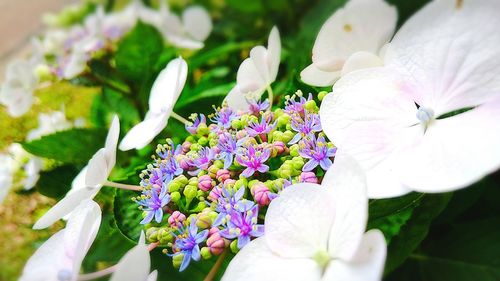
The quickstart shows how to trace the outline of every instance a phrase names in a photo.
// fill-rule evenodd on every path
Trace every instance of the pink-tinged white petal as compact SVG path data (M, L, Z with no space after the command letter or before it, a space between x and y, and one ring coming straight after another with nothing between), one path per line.
M321 269L313 259L299 258L292 259L281 257L270 250L263 236L254 240L248 244L232 259L225 272L222 281L244 281L248 280L269 281L281 280L294 281L302 281L304 280L317 281L321 280Z
M147 279L147 281L155 281L157 280L158 272L159 271L155 270L153 271L149 274L149 275Z
M336 156L333 165L326 173L322 182L322 186L332 193L335 209L335 218L329 237L328 249L330 254L333 258L339 258L345 261L349 261L353 259L360 244L363 235L365 231L368 217L368 202L366 186L366 179L364 171L354 159L340 151Z
M102 148L98 151L97 151L89 161L87 167L87 171L86 175L85 182L86 187L91 188L95 188L99 187L106 181L108 177L110 172L108 168L105 148Z
M186 81L187 75L187 63L180 57L169 62L165 68L160 73L156 79L152 87L149 100L149 110L154 113L166 112L170 113L181 93Z
M119 147L120 150L125 151L132 149L140 149L144 147L150 143L166 126L168 121L168 113L161 113L159 114L151 114L143 121L133 127L122 140Z
M323 276L322 281L328 281L332 280L339 281L377 281L381 280L385 263L387 248L384 236L379 230L370 230L363 235L360 247L359 247L352 261L345 261L341 259L332 260L328 266Z
M384 65L382 58L372 53L367 52L363 51L358 52L354 53L350 56L348 58L344 64L341 73L341 77L349 73L357 70L375 67L379 67Z
M40 176L40 172L43 166L43 164L42 159L41 159L37 157L33 156L28 162L24 168L25 173L26 177L23 183L25 191L33 188L36 184L37 183Z
M303 82L310 85L314 85L320 87L324 87L332 85L340 78L341 71L324 71L317 68L313 63L301 71L300 75Z
M281 55L281 43L280 36L278 28L274 26L271 31L270 35L269 35L267 51L268 51L269 68L270 78L271 83L275 81L278 73Z
M144 233L141 233L141 237L139 243L134 247L130 250L122 257L117 265L116 270L111 277L110 281L130 281L147 280L150 272L150 257L148 247L144 243Z
M241 91L238 85L235 85L228 94L225 98L224 102L226 102L228 107L236 111L247 111L250 105L249 103Z
M246 58L241 64L238 70L237 75L237 84L240 90L243 94L247 96L251 96L260 97L264 91L265 87L268 85L265 77L266 73L261 73L256 65L256 61L251 58ZM258 47L253 47L259 49L264 47L261 46L256 46ZM259 64L263 61L258 61ZM262 65L258 66L262 67Z
M105 150L107 166L109 172L112 170L116 162L116 152L120 131L120 125L118 116L114 115L111 125L109 129L107 137L105 143Z
M46 228L50 226L57 221L70 213L83 201L87 199L92 199L98 192L101 188L84 188L68 194L62 199L58 202L50 209L34 224L33 229L42 229Z
M384 0L352 0L347 3L345 7L336 11L325 23L322 27L318 35L313 48L313 55L312 59L316 67L324 71L340 71L348 58L354 53L360 51L364 51L375 54L378 54L380 48L389 41L394 32L397 20L397 12L395 8L389 5Z
M500 19L498 12L500 8L500 2L493 0L463 1L440 0L431 2L407 21L396 34L386 55L386 64L397 66L408 74L408 81L410 85L407 90L417 104L433 109L437 116L459 109L483 104L499 97L500 85L500 34L498 30Z
M184 11L182 15L182 21L185 28L188 34L192 36L195 39L199 41L204 41L208 37L212 30L212 21L209 14L203 7L199 6L191 6Z
M272 201L267 212L265 222L265 238L272 251L278 254L282 257L291 258L311 258L319 252L327 250L329 233L334 222L335 214L335 208L333 198L326 188L317 184L305 183L299 183L291 186L282 191L277 199Z
M401 162L396 168L402 182L420 192L447 192L468 186L500 168L500 100L481 105L474 109L445 119L433 120L427 129L423 137L401 155Z
M401 93L404 86L403 80L389 69L376 68L357 71L340 79L333 88L333 92L325 97L320 108L320 116L323 129L325 133L338 148L338 151L351 156L357 161L366 173L369 198L381 198L398 196L410 192L409 188L401 184L395 171L400 152L406 148L421 137L423 132L419 126L414 126L419 122L415 115L417 110L413 101Z

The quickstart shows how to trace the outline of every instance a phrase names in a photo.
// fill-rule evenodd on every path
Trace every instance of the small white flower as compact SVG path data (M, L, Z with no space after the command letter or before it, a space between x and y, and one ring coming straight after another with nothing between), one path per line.
M12 155L6 154L0 154L0 203L2 203L9 191L13 181L13 171L14 161L11 156Z
M251 49L249 58L245 59L240 66L237 73L237 84L228 94L225 100L230 108L237 110L247 110L249 105L249 100L259 99L264 92L276 79L279 67L281 52L281 44L279 32L277 28L273 27L269 36L267 49L263 46L257 46Z
M500 24L500 2L495 0L473 1L433 1L408 20L396 34L385 57L385 67L356 71L340 79L333 88L333 93L326 96L320 108L321 121L324 131L340 150L353 156L367 172L369 198L382 198L398 196L412 191L427 192L447 192L468 186L500 167L500 79L500 34L497 29ZM445 119L443 115L457 110L472 109Z
M123 139L120 144L119 149L123 151L142 148L151 142L166 126L175 104L180 95L185 83L187 76L187 64L182 58L178 58L171 61L160 73L156 79L152 87L149 99L149 110L145 117L144 121L134 126Z
M26 113L31 107L33 103L33 93L37 86L38 79L34 72L33 66L29 62L20 60L14 60L7 66L6 75L6 79L0 90L0 103L6 106L9 114L13 117L19 117Z
M25 174L25 178L23 182L24 188L26 190L28 190L34 187L38 181L38 180L40 176L40 171L41 171L43 167L43 160L37 157L32 157L25 166L24 168Z
M73 211L75 207L84 200L93 198L99 191L102 186L106 181L114 166L116 161L116 148L119 136L120 125L118 117L116 115L113 120L106 139L105 146L95 153L91 160L89 160L87 167L79 175L81 177L85 176L85 187L81 187L73 191L68 192L64 198L62 199L41 217L33 226L34 229L41 229L46 228Z
M305 83L316 86L331 86L340 76L359 69L383 65L383 47L391 38L395 30L397 19L397 10L382 0L350 0L344 8L338 10L325 22L317 36L313 49L312 59L313 63L301 72L301 78Z
M37 250L25 265L20 281L50 280L57 281L73 281L77 279L81 264L85 256L96 236L101 222L101 211L99 205L91 200L85 200L78 205L69 219L65 228L52 236L42 245Z
M40 113L38 116L38 127L29 131L26 140L31 141L53 133L71 128L72 124L66 119L64 112L60 111L55 111L50 113Z
M116 270L111 277L110 281L152 281L156 280L157 275L157 271L153 271L150 275L150 257L148 248L145 242L145 236L143 231L141 234L138 244L124 255L116 266Z
M386 244L383 234L377 230L365 231L368 214L368 201L366 195L366 184L363 171L354 161L342 155L337 155L333 165L327 172L321 185L306 183L292 185L280 193L279 197L271 202L265 218L265 234L250 243L239 252L229 265L222 280L234 281L247 280L263 281L280 280L294 281L337 280L361 281L380 280L383 272L386 254Z

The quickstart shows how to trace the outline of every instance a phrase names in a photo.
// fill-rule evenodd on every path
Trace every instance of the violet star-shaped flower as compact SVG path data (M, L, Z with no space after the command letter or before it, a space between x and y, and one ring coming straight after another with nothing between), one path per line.
M161 223L163 216L163 207L167 205L170 201L171 197L167 192L167 188L165 184L161 188L158 195L158 188L154 187L151 189L144 192L145 197L147 198L140 200L136 202L145 208L144 211L148 212L146 216L140 223L145 224L150 223L154 218L157 223Z
M326 171L332 164L330 157L334 157L336 152L336 147L329 147L323 135L317 138L314 135L309 138L303 139L299 144L299 155L304 158L310 159L303 167L302 171L310 171L320 165L322 169Z
M226 228L218 232L223 237L229 239L238 239L237 245L240 250L242 248L250 242L252 237L261 237L264 233L264 225L257 224L258 206L254 204L254 207L247 211L231 211L229 214L229 218L226 224Z
M254 202L249 200L243 199L245 188L241 187L236 192L234 189L230 189L223 186L221 194L218 199L215 209L219 214L213 222L213 226L218 226L223 224L225 218L233 211L237 211L244 212L250 210L255 204Z
M191 124L186 124L185 127L186 129L190 134L195 135L197 134L197 130L200 124L206 124L206 118L204 114L199 114L193 121Z
M310 93L307 99L305 97L301 96L300 96L298 101L296 101L294 97L293 97L289 99L285 102L285 107L284 112L288 114L303 114L305 109L304 108L306 102L312 100L312 96Z
M251 177L257 170L261 173L266 173L269 169L269 165L264 164L270 156L270 149L267 148L257 147L257 150L254 146L250 145L247 149L240 150L236 156L236 161L241 165L247 168L240 174L244 177Z
M303 119L297 114L292 115L291 124L292 129L297 133L289 143L290 144L294 144L298 142L302 138L307 136L310 137L316 132L320 132L322 129L319 115L305 111L305 118Z
M269 123L269 121L263 115L260 122L255 122L251 121L246 129L248 133L248 135L252 137L265 135L272 131L276 126L277 124L277 120L273 123Z
M206 240L210 231L204 230L198 233L198 228L196 224L196 220L192 219L190 225L186 230L182 225L179 225L181 230L175 241L174 248L179 251L172 255L174 256L182 254L183 258L179 271L181 272L185 270L189 264L191 260L199 261L201 257L199 244Z
M210 119L220 127L227 129L231 126L231 122L239 116L231 109L227 107L222 107L224 108L216 109L216 110L214 117Z
M207 147L202 147L195 158L191 160L190 161L190 166L197 168L196 169L196 170L187 172L191 175L197 175L201 170L205 170L208 169L208 168L211 163L211 161L215 159L215 153L211 148Z
M249 101L249 112L252 114L256 115L260 114L260 112L269 110L270 105L269 101L270 100L266 99L262 101Z
M219 135L219 141L217 147L220 151L218 157L218 159L224 160L224 169L228 169L232 163L239 147L241 146L245 139L237 140L236 136L226 132Z

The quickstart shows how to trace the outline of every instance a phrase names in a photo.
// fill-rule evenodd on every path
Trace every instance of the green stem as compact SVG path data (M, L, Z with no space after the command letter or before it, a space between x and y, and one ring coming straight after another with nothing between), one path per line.
M144 189L141 187L136 185L132 185L119 183L108 181L107 180L104 184L104 185L117 188L128 190L137 191L141 191Z
M228 249L226 248L223 253L219 256L216 262L210 271L205 278L204 281L213 281L217 273L222 265L224 260L228 253Z
M267 89L269 102L270 104L269 106L269 110L272 110L273 101L274 97L273 91L270 85L268 85L266 89Z
M186 125L190 124L190 122L188 120L172 111L171 116L172 117L182 123Z

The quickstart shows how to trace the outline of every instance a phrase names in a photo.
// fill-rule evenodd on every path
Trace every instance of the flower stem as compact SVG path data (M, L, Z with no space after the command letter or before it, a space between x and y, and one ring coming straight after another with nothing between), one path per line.
M141 191L144 189L141 187L136 185L132 185L119 183L108 181L107 180L104 184L104 185L117 188L129 190L136 191Z
M215 276L221 267L224 260L227 255L228 251L228 249L226 249L218 258L216 262L210 271L205 278L204 281L210 281L214 280Z
M273 91L270 85L268 85L267 88L269 103L269 110L272 110L273 100L274 98Z
M183 117L179 115L174 112L171 112L171 117L172 117L182 123L186 125L190 124L190 122L186 119Z
M111 274L116 270L117 265L115 265L110 267L109 267L99 271L86 274L79 275L77 279L79 281L84 281L97 279L104 276Z

